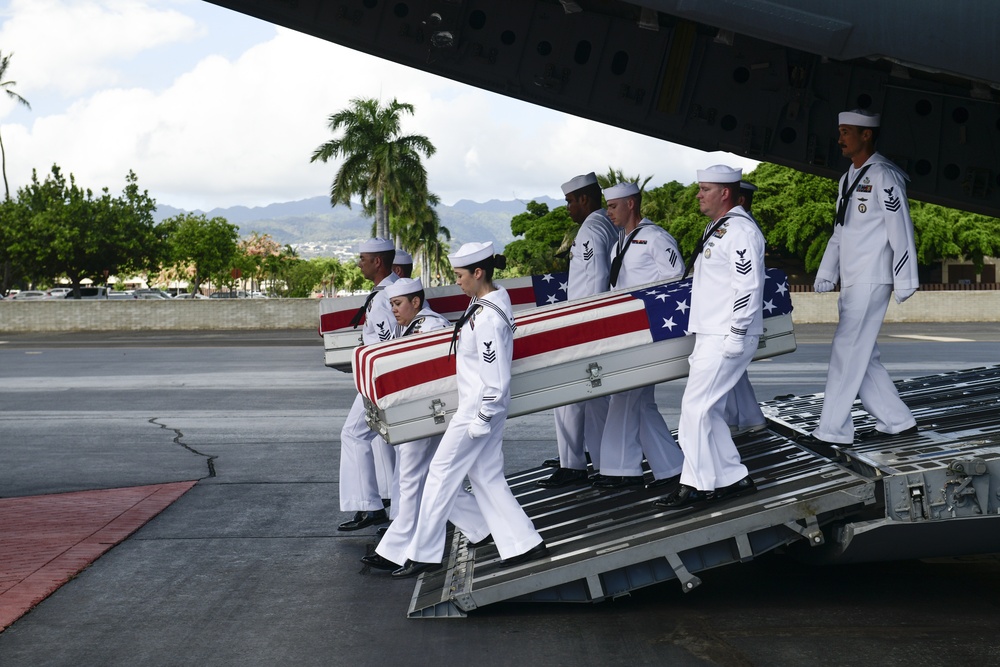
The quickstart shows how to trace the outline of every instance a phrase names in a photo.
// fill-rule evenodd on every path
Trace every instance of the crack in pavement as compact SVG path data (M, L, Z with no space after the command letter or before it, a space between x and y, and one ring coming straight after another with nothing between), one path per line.
M175 435L172 441L176 444L196 455L207 458L208 478L216 478L216 473L214 461L218 456L205 454L195 449L182 441L184 434L178 429L168 426L157 421L155 417L148 420L148 423L158 426L162 429L166 430L173 431Z

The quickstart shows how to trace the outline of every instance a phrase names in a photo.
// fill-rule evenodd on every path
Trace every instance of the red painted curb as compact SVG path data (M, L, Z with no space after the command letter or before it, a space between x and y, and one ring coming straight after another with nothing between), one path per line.
M193 487L196 480L164 484L0 499L0 632L113 547L125 539Z

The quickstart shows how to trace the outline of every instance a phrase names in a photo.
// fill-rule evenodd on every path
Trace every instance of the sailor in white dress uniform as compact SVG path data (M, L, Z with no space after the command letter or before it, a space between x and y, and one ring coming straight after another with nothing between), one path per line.
M763 236L755 222L738 204L741 170L717 165L698 172L700 210L712 219L696 252L688 330L695 335L695 347L689 358L690 370L682 401L678 438L685 457L680 487L673 493L656 502L657 506L672 509L755 491L756 487L733 442L725 416L726 397L744 374L752 358L763 330L762 300L765 276Z
M727 396L725 410L726 420L734 436L745 433L760 430L766 426L766 421L748 376L745 371L732 390ZM740 181L739 205L753 218L752 209L753 194L758 188L747 181Z
M606 215L601 202L601 190L594 172L575 177L561 186L566 200L568 214L580 227L574 240L570 256L567 298L573 300L595 295L607 291L609 287L610 252L619 233ZM554 415L559 467L550 477L538 482L538 486L553 488L587 481L587 452L595 471L600 470L600 448L610 400L607 395L554 408Z
M395 578L406 578L441 567L447 520L452 513L458 493L467 475L480 510L501 558L501 566L512 566L549 555L545 543L512 493L505 479L502 450L503 430L509 406L514 324L510 299L506 290L492 283L493 270L507 265L502 255L494 256L492 243L468 243L449 256L459 287L474 300L456 326L456 377L459 401L456 411L431 461L420 504L414 537L406 551L407 562L391 574Z
M383 497L388 498L393 472L395 454L392 447L370 429L366 423L363 398L358 394L341 430L340 472L339 479L341 511L355 511L354 518L341 524L339 530L351 531L390 520L384 509ZM376 284L366 303L365 321L362 330L362 344L366 345L390 340L395 336L397 325L383 290L398 279L390 268L396 252L391 241L375 237L362 244L358 264L364 276Z
M396 465L393 483L392 507L397 508L395 518L380 540L374 552L363 557L361 562L378 569L395 570L405 561L405 551L413 537L417 518L420 500L430 463L440 441L441 435L396 445ZM403 337L452 327L446 318L432 310L425 302L421 278L400 278L385 290ZM462 486L449 519L473 544L487 537L485 522L473 495Z
M815 287L817 292L831 291L839 281L841 288L838 304L839 320L834 336L820 422L811 436L826 443L851 444L855 438L851 410L855 397L860 397L863 406L876 420L875 435L892 435L916 431L916 420L900 398L890 377L880 360L877 337L893 291L898 304L910 297L919 286L914 232L906 192L906 174L874 149L881 119L879 115L856 110L839 115L839 141L844 155L852 160L851 169L840 179L837 218L818 271Z
M654 397L655 384L611 395L601 450L601 473L593 483L597 488L616 488L643 483L642 457L644 453L654 478L650 486L659 486L668 482L680 473L683 461L683 455L658 409ZM612 288L620 289L682 277L684 271L684 263L675 240L665 229L640 216L641 194L636 183L621 183L604 190L609 217L622 232L622 236L614 247L610 280Z

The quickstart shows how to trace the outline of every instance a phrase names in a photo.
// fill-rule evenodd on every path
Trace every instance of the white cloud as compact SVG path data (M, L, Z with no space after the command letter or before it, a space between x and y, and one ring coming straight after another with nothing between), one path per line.
M427 162L431 187L444 201L525 198L546 194L560 199L559 184L581 171L620 168L628 174L654 175L651 187L670 180L693 181L695 169L719 162L752 167L754 162L727 156L714 156L538 107L384 61L281 28L230 58L211 48L211 40L185 42L205 29L195 8L204 2L70 2L13 0L0 27L0 42L16 33L18 92L86 90L60 109L19 115L28 121L3 125L12 188L27 183L32 166L44 174L54 162L75 175L82 186L120 191L129 168L160 203L186 208L265 204L326 194L338 164L309 163L314 148L331 138L326 118L357 97L395 98L415 105L415 116L404 119L403 131L427 135L438 150ZM170 43L204 50L191 64L147 84L128 69L131 60L149 58ZM35 44L70 39L73 24L88 36L47 53ZM59 10L70 16L49 23L40 16ZM227 19L214 8L213 21Z
M101 2L90 0L13 0L4 13L7 17L0 29L0 42L7 53L14 52L21 94L27 97L34 91L51 89L65 95L77 95L101 86L119 84L121 75L121 62L147 50L197 36L200 28L193 19L173 9L159 9L151 3L134 0L116 0Z

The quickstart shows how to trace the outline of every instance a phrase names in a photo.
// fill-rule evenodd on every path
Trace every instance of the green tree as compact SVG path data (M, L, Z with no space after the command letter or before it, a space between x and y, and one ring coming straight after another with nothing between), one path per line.
M208 218L203 214L184 213L164 220L161 224L166 238L168 262L177 268L193 267L194 271L190 291L197 292L202 282L210 278L217 284L231 285L233 279L231 275L237 255L238 228L221 217Z
M0 87L9 98L29 109L31 108L29 102L12 89L17 85L15 81L6 79L7 73L13 53L4 55L0 51ZM10 192L6 172L6 160L5 149L0 135L0 159L2 159L2 165L3 177L5 188L5 199L10 201Z
M18 236L21 217L19 213L19 208L15 200L5 200L0 203L0 295L6 296L15 283L15 279L19 280L24 278L27 274L26 268L20 265L15 265L15 259L20 259L12 253L12 247L15 243Z
M602 189L621 183L634 183L638 184L640 191L644 191L646 186L652 178L652 175L644 178L640 175L630 176L626 176L620 168L616 169L609 166L607 173L603 174L597 174L597 180Z
M752 212L760 224L768 244L769 264L776 265L785 263L788 274L812 273L817 270L827 243L832 232L837 200L837 182L827 178L808 174L774 164L762 163L746 178L757 185Z
M438 197L431 193L418 193L404 202L399 214L391 218L393 233L397 240L397 246L408 250L414 257L415 269L419 266L419 275L426 277L441 274L447 264L443 259L448 251L447 241L451 239L450 230L440 224L440 219L435 207L440 201Z
M532 201L526 203L526 212L516 215L511 222L511 230L516 237L523 236L509 243L503 251L509 263L503 277L543 274L568 270L568 257L558 256L558 252L568 231L576 226L563 206L550 211L546 204Z
M15 214L19 226L8 249L33 281L48 281L60 276L68 278L76 291L83 279L105 280L109 276L131 271L144 271L156 266L161 256L161 239L153 219L155 203L145 191L139 192L136 175L131 171L126 178L126 187L122 196L113 198L106 187L96 199L91 190L79 187L71 173L68 183L58 166L54 166L44 182L39 182L35 171L29 185L19 190Z
M911 214L914 224L919 263L927 265L946 259L964 259L973 263L978 274L982 272L985 257L1000 257L1000 219L923 202L911 201Z
M401 117L403 113L414 114L414 106L393 100L384 108L378 100L371 98L356 98L351 101L351 106L330 116L328 120L329 129L335 134L342 131L342 135L319 146L312 155L311 162L326 162L340 156L344 160L334 178L331 188L331 205L342 204L350 206L352 194L360 196L366 213L375 217L377 236L390 237L388 204L398 204L407 191L427 192L427 175L421 161L421 154L428 158L437 150L425 135L401 135Z
M700 212L697 200L698 184L694 183L685 186L674 180L644 193L642 201L642 211L643 215L667 230L677 241L685 262L689 262L689 256L703 233L707 222L706 216Z

